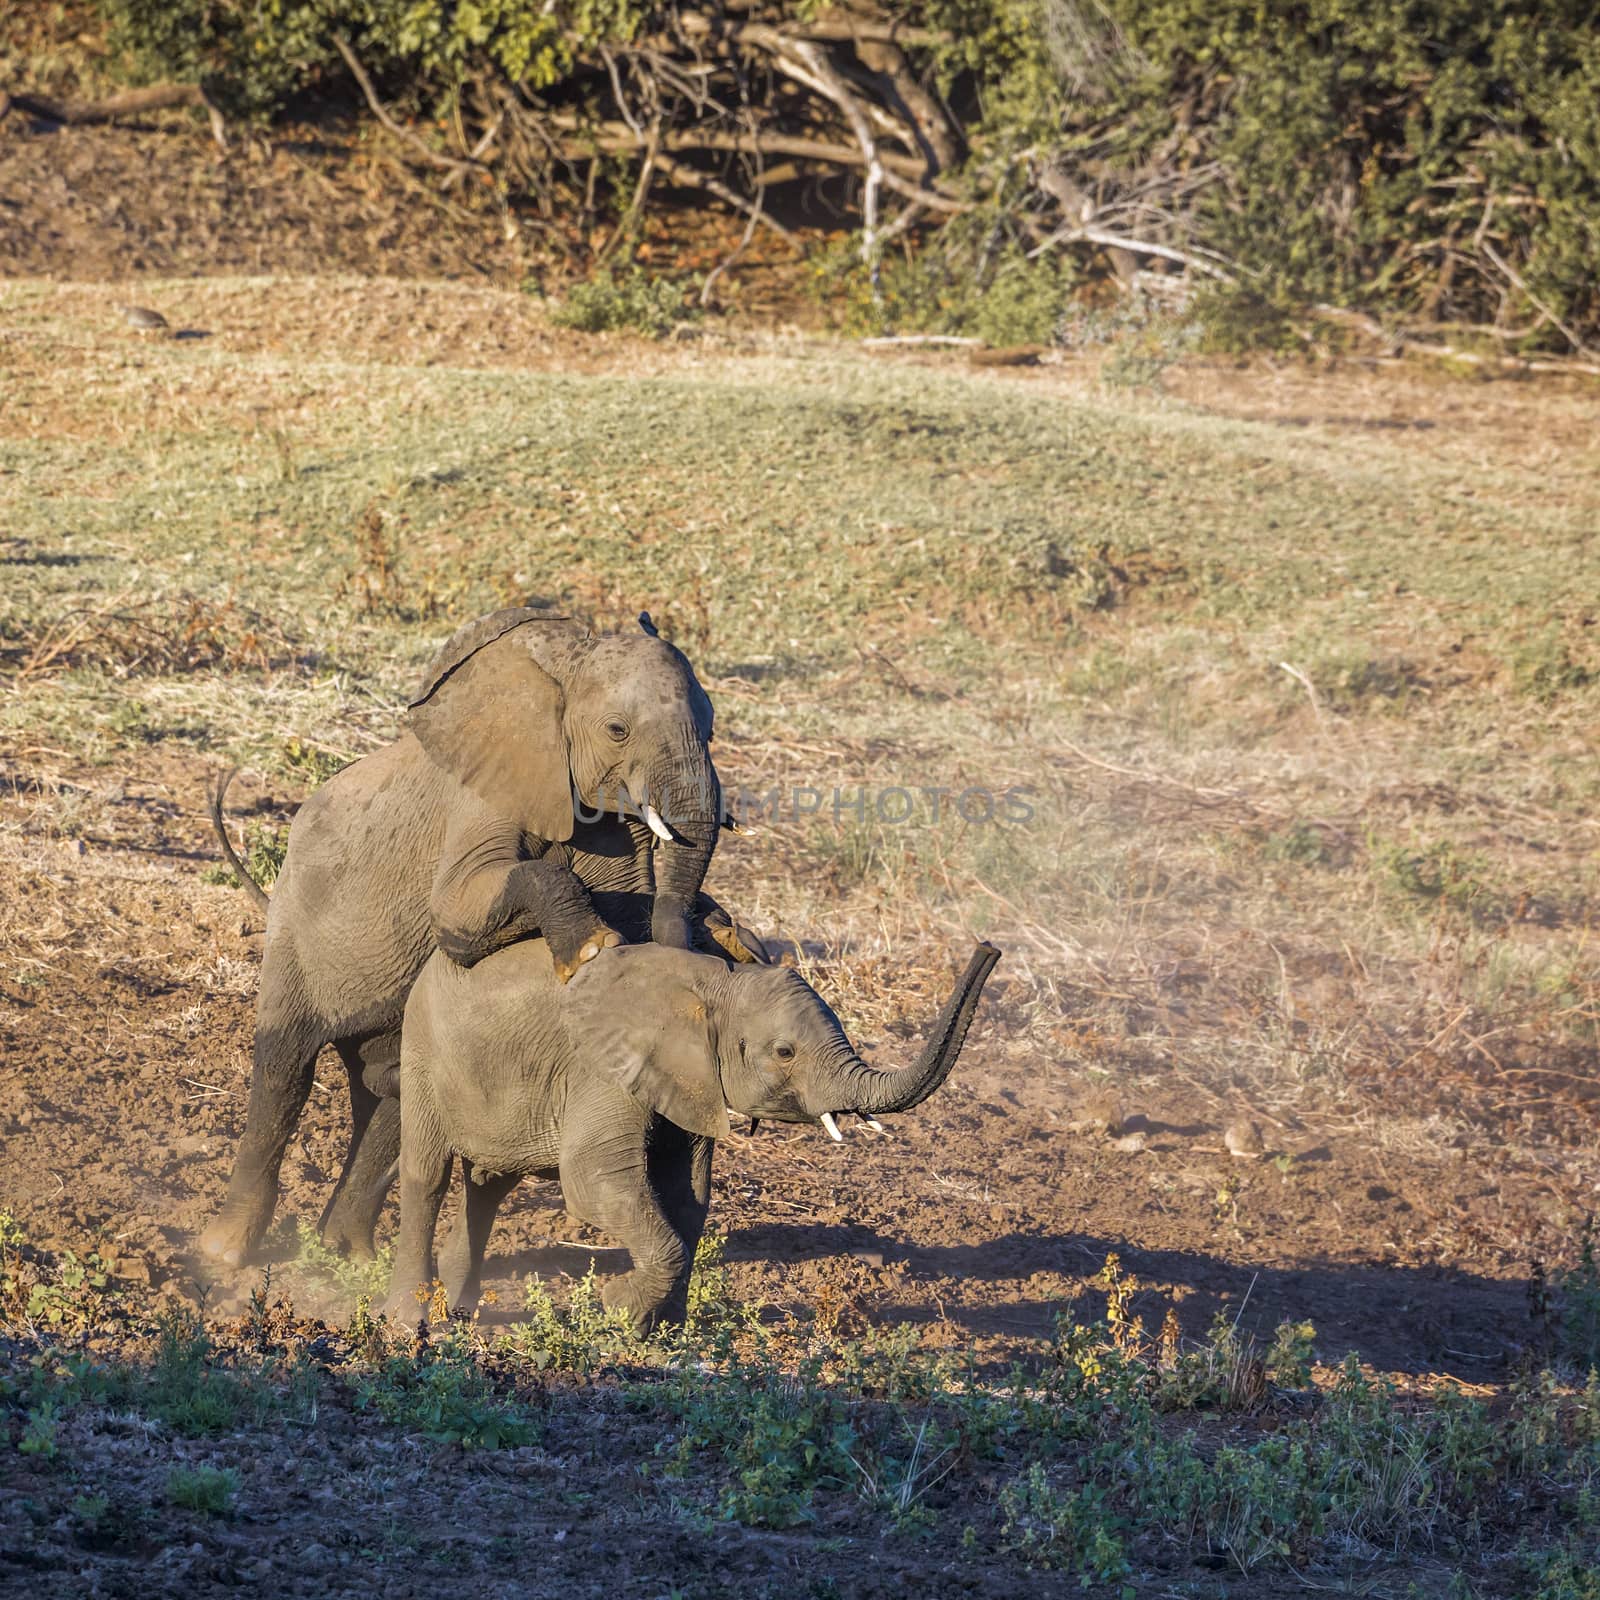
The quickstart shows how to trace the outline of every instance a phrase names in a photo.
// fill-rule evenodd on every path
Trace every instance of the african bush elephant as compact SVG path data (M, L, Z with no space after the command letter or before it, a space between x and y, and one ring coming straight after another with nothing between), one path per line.
M418 1286L432 1283L434 1233L456 1155L467 1175L463 1213L440 1263L451 1307L475 1305L487 1238L498 1207L521 1176L559 1177L568 1211L623 1241L632 1256L631 1271L604 1286L604 1304L624 1309L641 1330L684 1315L688 1277L709 1204L713 1142L729 1130L726 1106L755 1118L832 1123L833 1112L857 1111L869 1116L910 1110L939 1088L955 1063L998 949L979 944L913 1067L892 1073L862 1062L827 1003L792 969L762 965L731 966L716 957L649 944L607 950L561 988L548 944L535 939L498 952L468 971L435 954L419 976L406 1007L402 1046L401 1220L388 1310L414 1320Z
M338 773L307 800L291 826L286 860L268 907L247 1121L225 1203L201 1237L205 1253L236 1266L255 1248L273 1216L282 1157L308 1097L316 1054L332 1043L347 1066L353 1127L343 1171L321 1224L334 1248L367 1255L399 1139L397 1088L400 1024L409 987L435 949L466 969L510 942L540 934L562 979L620 938L596 910L569 866L598 886L651 898L648 935L669 948L690 944L689 914L707 870L721 820L721 793L709 750L713 710L685 657L648 627L638 636L593 636L577 625L522 608L483 617L457 631L429 670L398 740ZM219 794L212 810L226 852L257 898L222 829Z

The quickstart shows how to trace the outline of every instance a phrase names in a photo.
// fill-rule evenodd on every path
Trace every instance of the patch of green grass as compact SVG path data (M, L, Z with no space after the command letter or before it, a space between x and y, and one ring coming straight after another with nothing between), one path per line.
M207 1467L190 1468L176 1467L169 1473L166 1490L168 1501L173 1505L207 1515L221 1517L231 1513L238 1486L237 1474L230 1470Z
M247 1409L248 1391L242 1381L214 1361L211 1340L201 1319L187 1311L173 1310L164 1315L158 1325L157 1352L146 1384L135 1396L140 1409L168 1424L176 1433L192 1436L223 1433L236 1426Z

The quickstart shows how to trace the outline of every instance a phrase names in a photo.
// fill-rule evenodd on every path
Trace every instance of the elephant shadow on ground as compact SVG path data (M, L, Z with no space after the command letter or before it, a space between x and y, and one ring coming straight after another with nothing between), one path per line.
M1480 1381L1538 1347L1543 1333L1533 1320L1528 1279L1497 1279L1449 1268L1391 1267L1315 1259L1288 1266L1223 1260L1202 1251L1142 1248L1128 1240L1094 1236L1011 1233L982 1243L921 1246L881 1237L865 1227L824 1224L774 1225L742 1229L729 1239L728 1259L798 1263L851 1257L902 1268L870 1306L876 1320L914 1322L946 1320L978 1338L1046 1339L1062 1313L1086 1324L1105 1317L1106 1294L1089 1284L1112 1252L1139 1286L1131 1309L1153 1334L1171 1306L1187 1338L1202 1338L1220 1315L1265 1345L1280 1323L1310 1321L1320 1359L1336 1363L1349 1351L1381 1370L1410 1373L1469 1373ZM1031 1282L1040 1274L1066 1280L1059 1295L1040 1295Z

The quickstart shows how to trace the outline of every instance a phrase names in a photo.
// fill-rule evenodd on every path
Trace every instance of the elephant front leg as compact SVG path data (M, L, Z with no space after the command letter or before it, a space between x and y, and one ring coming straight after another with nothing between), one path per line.
M642 1335L664 1321L682 1321L685 1312L687 1284L693 1253L668 1217L650 1180L644 1125L647 1113L619 1091L608 1089L591 1094L591 1102L617 1100L604 1118L579 1113L580 1126L574 1130L573 1107L569 1106L568 1135L563 1138L560 1171L562 1190L570 1213L622 1241L632 1257L632 1270L607 1282L601 1294L605 1307L623 1311Z
M598 916L584 883L567 867L547 856L531 860L519 858L520 832L508 826L475 829L470 836L450 838L433 886L430 906L434 938L440 950L456 964L469 968L495 950L522 939L541 936L547 941L558 976L565 983L580 966L623 939Z

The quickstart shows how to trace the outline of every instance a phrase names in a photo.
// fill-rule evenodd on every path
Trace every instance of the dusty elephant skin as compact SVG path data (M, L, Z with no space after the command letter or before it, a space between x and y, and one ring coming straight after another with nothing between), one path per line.
M715 846L722 798L709 752L712 708L682 653L653 635L601 636L523 609L482 617L456 633L429 671L400 738L331 778L297 813L268 911L247 1122L225 1202L200 1239L203 1252L232 1266L246 1259L271 1223L282 1157L307 1100L317 1053L332 1043L347 1066L353 1126L343 1170L321 1224L332 1247L367 1255L399 1140L397 1081L401 1016L411 984L436 947L464 968L515 941L540 935L562 980L620 937L594 910L585 885L649 900L648 935L679 949L690 943L689 917Z
M979 944L913 1067L889 1073L863 1063L827 1003L794 971L647 944L609 950L562 988L548 944L536 939L502 950L468 971L436 953L424 968L406 1006L402 1043L401 1221L388 1311L412 1319L434 1278L433 1237L456 1155L466 1172L466 1204L438 1265L450 1307L469 1309L476 1303L487 1238L497 1209L521 1176L559 1177L568 1211L624 1242L633 1266L602 1291L606 1306L624 1309L640 1329L683 1317L689 1273L707 1215L714 1139L728 1132L727 1107L756 1118L812 1123L851 1110L871 1116L907 1110L934 1094L955 1064L998 949Z

